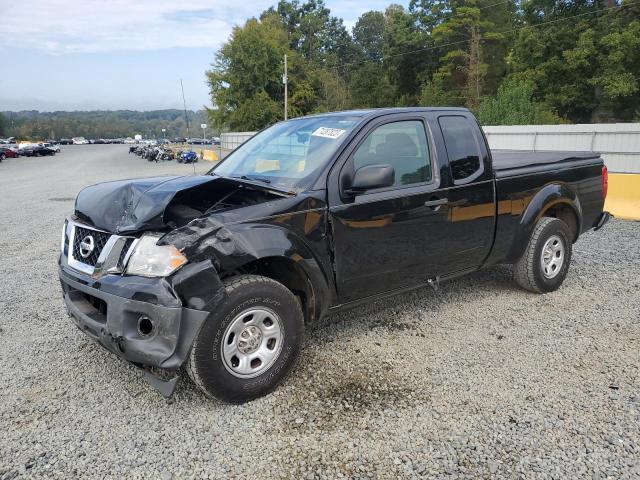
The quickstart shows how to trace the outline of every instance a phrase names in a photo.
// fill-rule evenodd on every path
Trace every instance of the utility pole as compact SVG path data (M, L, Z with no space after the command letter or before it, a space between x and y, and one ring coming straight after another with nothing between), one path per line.
M184 93L184 89L182 79L180 79L182 94L183 100L183 104L185 117L187 132L187 141L189 140L190 136L189 122L187 113L185 96Z
M285 53L284 58L284 74L282 78L284 85L284 120L286 121L288 118L288 73L287 56Z

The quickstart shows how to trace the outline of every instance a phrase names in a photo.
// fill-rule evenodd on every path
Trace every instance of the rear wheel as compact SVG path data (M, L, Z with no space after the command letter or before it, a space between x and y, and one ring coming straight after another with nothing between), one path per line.
M543 217L537 223L531 236L524 254L514 266L514 276L516 283L525 289L538 293L544 293L553 291L559 288L567 275L572 253L571 233L569 227L560 219L548 217Z
M208 319L194 342L187 364L187 371L195 384L208 395L229 403L243 403L267 394L273 390L286 376L294 365L300 350L304 333L303 315L299 301L285 286L269 278L253 275L241 275L225 282L227 298Z
M6 155L4 153L0 153L0 162L1 162L6 159Z

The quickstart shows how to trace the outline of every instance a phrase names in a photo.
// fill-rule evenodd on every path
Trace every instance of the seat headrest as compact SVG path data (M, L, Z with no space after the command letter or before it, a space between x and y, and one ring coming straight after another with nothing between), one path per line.
M390 133L385 136L385 142L376 147L376 154L380 156L409 157L414 157L418 155L418 149L413 139L408 134L399 132L397 133Z

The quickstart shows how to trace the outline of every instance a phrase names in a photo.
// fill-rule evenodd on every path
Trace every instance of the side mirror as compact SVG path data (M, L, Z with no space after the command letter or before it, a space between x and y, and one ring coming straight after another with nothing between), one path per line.
M395 172L393 166L386 164L376 164L360 167L355 173L352 184L344 193L355 195L364 191L392 186L395 182Z

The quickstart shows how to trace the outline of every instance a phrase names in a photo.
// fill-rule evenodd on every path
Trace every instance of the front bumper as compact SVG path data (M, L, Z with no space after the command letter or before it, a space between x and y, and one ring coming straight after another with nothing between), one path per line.
M95 278L64 265L61 258L59 273L66 308L78 328L109 351L145 370L147 380L164 395L168 396L172 393L177 381L177 374L167 381L151 373L149 366L171 373L178 370L185 361L195 339L206 319L226 294L213 266L209 261L186 265L173 276L166 278L149 278L119 275L105 275Z

